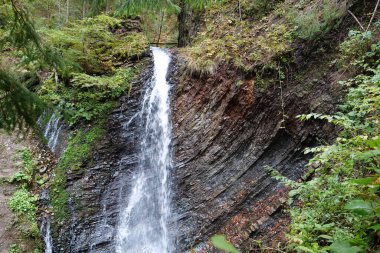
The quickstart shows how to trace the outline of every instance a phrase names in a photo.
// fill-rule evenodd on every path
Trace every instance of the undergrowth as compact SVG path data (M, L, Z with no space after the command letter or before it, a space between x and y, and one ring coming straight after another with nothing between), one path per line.
M19 253L27 252L26 249L31 250L35 253L42 252L42 245L40 237L40 233L37 222L37 204L38 196L33 194L33 184L36 180L36 163L30 150L28 149L22 149L19 153L22 163L22 170L16 173L13 177L10 182L17 184L17 189L9 200L8 203L9 208L14 215L14 225L17 231L19 244L12 245L9 252L21 252Z
M186 69L190 74L194 74L202 76L215 73L220 65L225 64L230 64L236 68L246 72L253 71L255 67L264 65L269 67L275 64L275 58L285 54L289 51L292 40L292 31L286 23L275 20L275 16L271 14L260 19L253 21L249 19L240 19L239 11L235 11L235 4L227 1L213 8L209 9L205 15L205 27L198 35L191 46L181 50L181 54L186 64ZM242 1L241 9L245 10L250 8L250 1Z
M93 18L87 18L82 20L78 20L69 24L61 29L47 29L41 30L47 43L53 45L55 49L62 53L64 58L78 65L71 65L71 69L66 70L69 72L76 72L80 69L89 74L98 74L113 73L115 65L123 63L130 59L142 57L146 52L148 48L148 42L143 33L127 29L127 21L125 21L104 15L100 15Z
M345 103L340 106L340 112L334 115L323 115L315 113L299 116L303 120L311 119L326 120L343 128L334 144L307 149L305 153L316 153L315 157L310 161L310 170L307 176L313 179L300 183L278 177L295 189L290 192L289 204L291 204L290 214L292 220L288 237L289 241L288 250L299 252L328 252L339 253L380 252L380 246L380 138L380 43L378 43L378 36L371 33L362 33L351 31L349 37L341 46L341 59L346 62L345 67L352 66L362 73L340 84L349 88ZM368 41L373 43L368 45Z
M194 74L198 76L205 76L216 73L220 65L228 65L246 74L255 74L258 80L262 79L266 82L275 81L265 77L277 72L279 64L286 66L292 61L292 54L299 46L299 41L321 40L329 32L339 25L347 10L353 1L317 0L292 0L288 1L274 0L269 1L257 0L251 1L243 0L238 3L231 1L224 1L208 9L205 14L205 24L194 40L191 46L183 49L180 52L185 63L185 70L190 74Z
M54 45L55 49L61 52L65 59L75 64L68 65L67 73L48 73L41 84L35 89L38 95L49 104L57 107L62 113L66 122L71 125L90 122L97 118L101 118L114 108L119 97L126 91L131 88L130 81L138 72L138 65L131 67L124 66L129 62L142 57L148 49L148 42L143 34L133 22L118 19L104 15L100 15L93 18L88 18L70 23L66 28L43 30L47 42Z
M81 122L89 122L97 118L102 117L108 113L111 109L115 107L118 97L131 88L130 80L136 75L138 71L128 67L117 69L113 75L92 76L85 73L77 73L73 74L71 81L67 84L55 82L53 77L47 80L44 84L39 87L38 93L43 99L51 104L56 105L63 113L66 122L72 125Z

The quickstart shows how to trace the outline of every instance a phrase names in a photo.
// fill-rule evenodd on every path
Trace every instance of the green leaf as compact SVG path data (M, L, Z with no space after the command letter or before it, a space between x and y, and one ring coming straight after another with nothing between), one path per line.
M330 241L334 238L328 235L321 235L317 237L322 238Z
M362 178L351 180L350 181L350 182L361 185L368 185L375 181L378 178L376 177L370 177L366 178Z
M371 139L373 140L368 140L367 143L370 147L376 149L380 149L380 138L376 137L378 138Z
M213 245L213 246L217 248L225 251L229 253L240 253L231 243L227 241L224 235L213 235L215 236L211 237L211 241Z
M297 249L304 251L302 252L308 252L313 253L316 252L306 247L302 246L298 246Z
M357 253L362 252L362 249L356 246L351 246L349 243L345 242L334 242L330 247L331 252L334 253Z
M374 225L369 228L372 229L376 231L380 231L380 223L378 223Z
M360 215L368 215L372 213L374 211L370 202L359 199L358 199L350 201L348 204L345 205L344 209L352 211Z

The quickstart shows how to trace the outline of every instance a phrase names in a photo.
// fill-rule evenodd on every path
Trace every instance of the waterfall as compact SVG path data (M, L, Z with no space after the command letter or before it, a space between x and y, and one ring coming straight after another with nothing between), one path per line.
M61 121L61 117L55 113L52 113L51 117L46 125L43 130L44 137L48 140L48 145L51 151L56 152L56 149L58 141L63 125L60 121ZM40 123L40 119L38 123Z
M51 217L50 211L46 211L51 209L51 204L50 200L49 191L48 189L44 189L40 192L39 201L40 207L43 207L43 209L46 209L45 212L41 213L42 214L40 226L40 232L44 242L45 253L52 253L53 251L53 242L51 232L51 227L50 223Z
M170 57L166 51L158 48L152 48L154 63L154 75L147 88L143 99L141 111L137 115L141 123L141 127L142 135L140 141L140 151L138 157L138 169L134 172L130 183L129 194L125 200L121 200L126 203L122 208L117 232L116 251L120 253L169 253L173 251L173 244L168 227L171 215L170 204L169 173L171 166L170 144L171 140L171 127L169 118L170 112L170 103L169 94L170 86L166 80L166 77L170 61Z
M41 233L44 241L45 247L45 253L52 253L53 251L53 246L51 233L50 222L50 217L43 217L41 225Z

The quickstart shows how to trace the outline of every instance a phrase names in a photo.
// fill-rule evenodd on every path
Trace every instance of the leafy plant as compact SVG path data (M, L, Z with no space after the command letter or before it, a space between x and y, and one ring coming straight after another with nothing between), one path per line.
M36 169L36 165L31 152L29 149L25 148L25 149L20 150L20 154L22 161L22 171L20 171L16 173L15 174L11 180L11 182L17 182L22 183L22 185L26 187L27 186L32 183L33 177Z
M122 95L126 91L131 88L130 81L136 72L130 68L118 68L112 76L93 76L83 73L78 73L74 74L70 85L57 84L51 79L47 81L40 87L39 92L43 99L60 107L63 112L66 122L67 122L73 125L81 121L87 122L106 114L109 110L113 108L118 97Z
M295 34L299 37L303 39L313 39L318 35L322 35L334 28L336 24L340 22L341 18L344 16L346 9L346 2L342 2L331 0L325 0L321 1L304 1L298 5L291 5L287 6L286 17L289 22L294 25L295 29ZM300 7L303 11L298 11Z
M231 243L227 241L224 235L213 235L215 236L211 237L211 242L215 248L222 250L229 253L239 253L239 252Z
M9 251L7 252L10 253L22 253L22 252L18 245L16 244L12 244L10 247Z
M37 209L36 202L39 197L31 195L27 189L21 188L15 192L9 200L8 205L10 209L16 216L15 221L18 229L21 234L24 238L35 238L37 242L39 238L39 231L36 219L36 213Z
M374 38L372 32L373 31L361 32L355 30L351 30L348 35L348 37L340 46L340 52L341 56L340 61L344 68L352 64L367 52L371 50L371 46Z
M380 62L372 60L378 46L377 44L370 47L372 51L364 52L357 60L357 65L366 71L347 81L342 84L350 87L345 103L340 106L340 112L335 115L324 115L316 113L300 116L301 120L315 119L328 121L339 126L343 129L334 144L306 149L305 153L316 153L315 157L309 161L312 168L307 175L314 175L311 180L300 183L285 179L283 183L288 184L294 188L290 193L289 203L293 205L290 211L292 222L288 235L289 243L288 248L291 250L307 252L324 252L328 251L337 253L350 252L362 252L379 250L378 244L380 209L380 182L379 178L380 154ZM367 55L372 55L368 59Z

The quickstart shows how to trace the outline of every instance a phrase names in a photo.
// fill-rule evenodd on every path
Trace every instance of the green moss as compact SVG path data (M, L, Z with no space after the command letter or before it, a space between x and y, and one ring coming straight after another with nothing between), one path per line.
M350 1L346 2L341 2L333 0L329 0L317 1L310 0L306 1L300 1L298 4L292 5L285 3L282 6L282 10L285 17L288 22L294 26L296 36L300 38L309 40L317 37L326 33L335 27L339 22L346 12L347 7L350 3Z
M252 72L259 66L269 67L275 65L276 59L284 55L291 50L291 44L293 41L292 30L284 20L280 20L272 13L258 20L244 19L240 20L239 14L231 11L235 9L236 5L230 2L226 2L215 8L210 9L206 14L205 22L207 25L203 31L199 33L192 46L186 48L181 50L181 54L185 61L188 72L202 75L213 74L221 64L230 64L234 67L245 72ZM243 11L250 7L248 1L242 1L242 7Z
M66 173L80 170L84 164L89 162L91 153L96 142L100 139L104 132L102 123L92 128L85 130L79 130L74 133L70 139L67 147L58 164L51 187L51 199L54 215L55 222L59 223L64 221L67 217L67 207L69 195L65 188L67 178Z
M56 84L53 79L47 80L44 84L40 86L38 93L44 100L59 107L63 112L66 122L72 125L80 122L88 122L105 115L116 105L117 99L119 97L125 92L131 88L130 80L139 72L131 68L118 68L113 75L93 76L83 73L78 73L74 74L70 84L66 84L60 83Z
M148 50L148 42L146 38L142 33L132 32L126 32L124 29L125 21L104 15L100 15L93 18L89 18L71 23L66 27L59 30L51 29L41 31L48 43L53 45L56 49L62 53L64 57L74 63L79 64L79 67L89 74L96 74L113 73L114 64L119 64L133 58L141 57ZM80 70L71 67L70 72L75 72Z
M13 194L8 203L10 210L16 215L14 220L17 231L20 237L20 244L26 246L27 244L29 248L34 248L36 252L40 252L42 248L42 244L40 238L40 234L37 222L36 214L37 210L36 202L38 199L38 197L33 195L25 188L21 188ZM26 252L21 250L19 246L14 246L10 248L10 252Z

